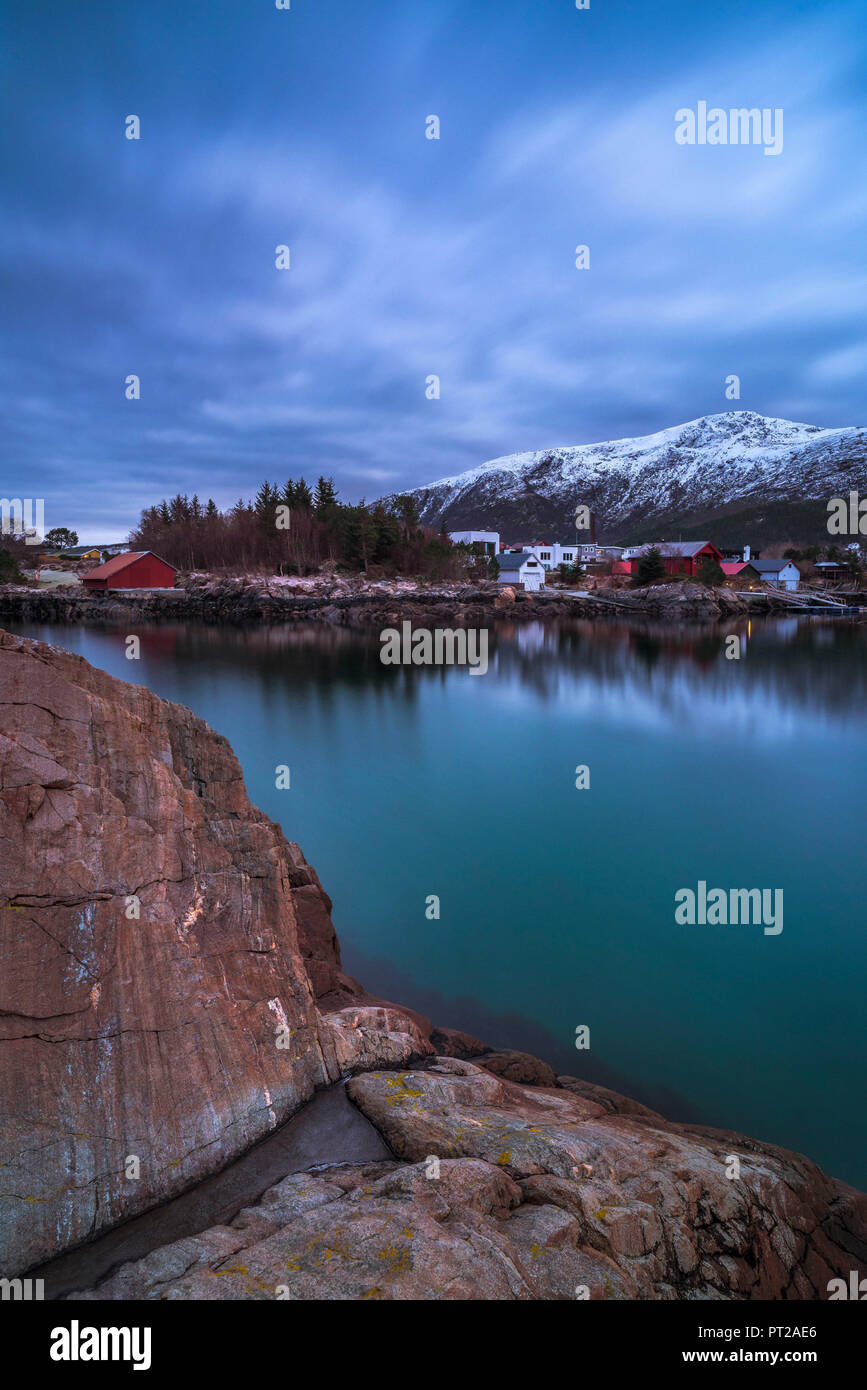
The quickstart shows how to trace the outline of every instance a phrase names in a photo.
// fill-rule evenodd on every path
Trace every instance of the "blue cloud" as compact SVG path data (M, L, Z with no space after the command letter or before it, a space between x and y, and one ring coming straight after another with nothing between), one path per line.
M512 451L643 433L725 407L724 378L741 377L741 407L837 426L862 422L866 294L863 99L856 80L865 45L859 4L839 4L816 13L773 1L746 15L734 0L700 11L692 3L550 6L293 0L291 11L238 5L36 7L7 21L3 65L5 147L0 239L9 330L2 351L3 495L45 496L49 524L70 524L92 540L125 534L141 507L180 489L228 503L266 477L331 473L348 499L416 485ZM698 103L784 109L785 149L771 160L754 147L681 147L674 142L675 110ZM141 116L141 141L123 139L124 118ZM127 374L141 376L141 401L124 400ZM575 270L574 247L591 245L591 270ZM291 246L291 270L274 269L275 246ZM425 117L440 116L441 140L425 140ZM441 377L441 399L425 399L428 375Z

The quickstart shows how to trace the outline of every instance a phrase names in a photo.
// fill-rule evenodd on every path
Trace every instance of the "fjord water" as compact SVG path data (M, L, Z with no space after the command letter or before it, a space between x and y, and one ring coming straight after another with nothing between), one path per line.
M746 641L741 660L726 660L720 629L660 630L623 624L500 625L492 635L489 671L382 665L378 635L319 628L230 629L182 624L140 628L141 659L125 659L125 630L20 625L14 630L77 651L99 667L189 706L229 740L241 761L250 797L298 841L331 896L346 968L370 988L493 1043L530 1050L562 1070L615 1086L676 1118L730 1128L804 1152L835 1176L867 1188L865 1053L864 797L867 762L867 630L842 621L790 618L732 625ZM783 889L784 931L765 935L762 925L686 926L675 922L675 893L702 880L710 887ZM590 1026L590 1052L573 1047L578 1026ZM590 767L590 789L575 789L577 765ZM280 765L290 767L290 788L275 786ZM438 921L425 915L431 894L441 901Z

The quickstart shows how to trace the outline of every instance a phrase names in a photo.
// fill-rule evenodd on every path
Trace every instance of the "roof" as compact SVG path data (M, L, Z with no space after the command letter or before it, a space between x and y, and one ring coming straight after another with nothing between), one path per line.
M673 557L690 558L695 556L712 543L705 540L690 542L671 542L661 541L641 546L633 550L633 555L643 555L652 549L657 549L665 557Z
M757 569L753 561L739 561L737 562L722 562L721 567L724 573L728 576L733 576L748 568Z
M792 565L792 561L784 558L763 560L759 559L752 559L750 562L759 573L778 572L787 566Z
M82 577L86 579L107 579L128 567L131 563L140 559L147 555L151 555L160 561L161 557L155 556L153 552L146 551L144 552L131 552L113 557L106 562L92 570ZM174 570L176 568L161 560L161 562Z
M518 570L528 561L532 561L534 565L539 565L538 557L531 552L522 551L520 552L501 552L498 557L501 573L503 569L510 570Z

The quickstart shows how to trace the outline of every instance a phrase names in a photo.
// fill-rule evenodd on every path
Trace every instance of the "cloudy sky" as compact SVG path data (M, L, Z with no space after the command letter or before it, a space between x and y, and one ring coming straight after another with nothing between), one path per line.
M2 23L3 194L0 214L6 329L2 346L2 495L46 498L46 525L72 524L85 540L124 537L143 506L182 490L228 504L266 478L333 474L342 497L354 500L432 481L508 452L640 434L733 406L833 427L867 423L867 215L864 0L824 4L736 0L594 0L585 12L566 0L299 0L282 12L269 0L144 0L128 3L9 0ZM768 157L760 146L680 146L674 139L676 110L708 105L783 109L783 153ZM741 377L741 400L725 400L725 377ZM590 245L590 270L575 269L576 245ZM139 375L141 400L125 400L124 380ZM275 269L277 245L290 245L291 269ZM140 117L141 140L124 138L127 115ZM427 116L439 116L441 139L425 139ZM425 398L430 374L441 378L440 400Z

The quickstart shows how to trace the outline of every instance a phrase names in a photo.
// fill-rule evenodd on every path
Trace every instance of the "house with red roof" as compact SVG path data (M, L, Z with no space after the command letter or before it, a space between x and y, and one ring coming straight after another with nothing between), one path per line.
M757 588L762 583L762 577L759 571L751 561L728 562L723 560L721 567L726 577L726 582L733 587Z
M93 591L105 591L117 589L145 589L149 588L170 589L175 588L176 569L150 551L128 553L116 556L82 576L82 582L87 589Z
M615 573L637 574L639 559L653 548L659 551L668 574L682 574L695 577L704 561L712 560L721 566L723 557L721 552L712 543L705 541L681 542L660 542L626 549L621 558L614 566Z

